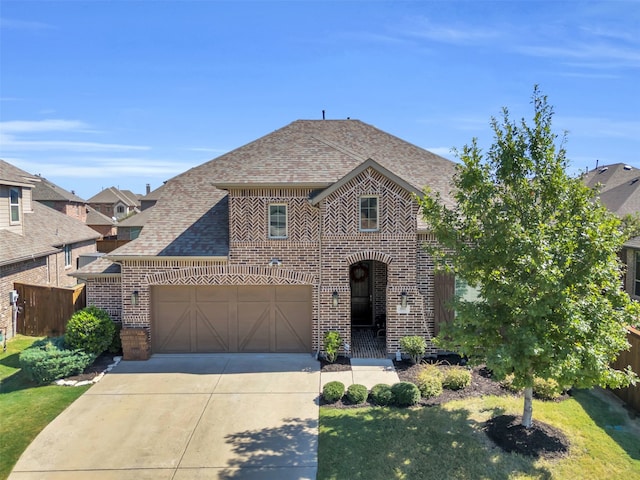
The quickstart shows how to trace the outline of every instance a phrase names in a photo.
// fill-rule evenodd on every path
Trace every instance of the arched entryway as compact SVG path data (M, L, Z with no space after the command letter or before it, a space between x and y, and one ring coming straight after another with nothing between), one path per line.
M387 273L388 269L385 263L375 260L362 260L351 264L349 268L351 315L351 351L353 357L376 358L384 358L386 354L386 307Z

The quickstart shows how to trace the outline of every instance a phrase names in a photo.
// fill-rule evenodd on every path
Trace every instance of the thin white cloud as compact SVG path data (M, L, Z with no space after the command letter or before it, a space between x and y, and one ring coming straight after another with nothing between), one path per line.
M43 120L22 120L4 121L0 122L0 132L5 133L19 133L34 132L57 131L75 131L87 129L86 123L81 121L75 120L51 119L45 119Z
M70 141L62 140L18 140L9 135L0 136L0 151L4 152L9 151L35 151L58 150L64 150L76 152L118 151L143 151L150 150L151 147L147 146L119 144L91 142Z
M478 27L467 25L445 25L441 23L435 23L425 17L419 18L412 18L409 24L404 26L401 30L402 35L420 39L425 39L441 43L457 45L473 45L477 43L500 38L501 34L501 29L496 28Z
M219 154L226 153L228 150L216 148L200 147L191 147L186 150L197 152L203 152L208 153Z
M640 121L632 121L614 120L606 118L592 117L560 117L554 117L556 127L567 130L570 136L604 137L637 140L640 136Z

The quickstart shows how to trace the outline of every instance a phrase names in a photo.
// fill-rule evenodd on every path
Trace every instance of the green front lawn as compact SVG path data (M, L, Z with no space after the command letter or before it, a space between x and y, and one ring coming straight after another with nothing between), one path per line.
M484 397L451 402L442 406L411 409L382 408L334 409L324 407L320 409L320 425L318 479L385 479L420 479L433 478L462 480L497 479L519 479L640 478L640 420L630 420L628 414L618 405L597 391L579 391L571 398L561 403L534 401L534 420L546 422L563 430L571 442L570 454L564 458L553 460L534 459L504 452L492 444L481 430L483 422L492 416L503 414L521 415L522 399L511 397Z
M0 354L0 479L7 478L21 454L42 429L78 397L90 387L80 387L36 386L23 375L20 369L18 359L19 353L39 338L18 335L7 342L7 351Z

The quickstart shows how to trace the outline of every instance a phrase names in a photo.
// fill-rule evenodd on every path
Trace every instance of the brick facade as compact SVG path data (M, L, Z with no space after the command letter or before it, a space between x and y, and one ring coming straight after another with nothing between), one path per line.
M164 260L160 257L147 260L125 260L121 262L121 284L112 279L88 281L87 290L88 302L114 312L114 317L122 318L124 328L144 328L150 336L151 306L151 286L156 285L259 285L304 284L313 286L313 350L322 349L322 336L326 330L338 330L347 342L351 338L350 266L358 262L370 261L374 302L372 306L376 318L386 318L387 352L390 356L398 350L400 337L407 335L420 335L430 340L434 330L434 272L432 259L421 245L434 241L432 236L417 233L418 206L412 194L372 168L368 168L314 205L309 200L314 192L308 188L229 189L229 260ZM375 231L359 231L359 198L363 195L375 195L379 200L379 229ZM271 203L287 204L287 238L269 239L269 207ZM401 293L407 293L407 309L400 308ZM339 292L338 306L333 305L333 292ZM137 292L137 305L132 304L132 292ZM438 350L429 342L429 354ZM276 258L278 265L269 265Z

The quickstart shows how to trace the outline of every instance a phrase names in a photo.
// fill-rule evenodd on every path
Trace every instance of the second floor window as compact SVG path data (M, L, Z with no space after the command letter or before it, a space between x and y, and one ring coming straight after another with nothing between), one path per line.
M19 201L20 197L20 193L19 189L15 188L10 188L10 215L11 223L20 223L20 205Z
M287 238L287 205L283 204L269 204L269 238Z
M377 231L379 228L378 215L379 211L378 206L378 196L360 196L360 231Z
M117 207L117 213L124 213L125 209L124 206L121 205Z

